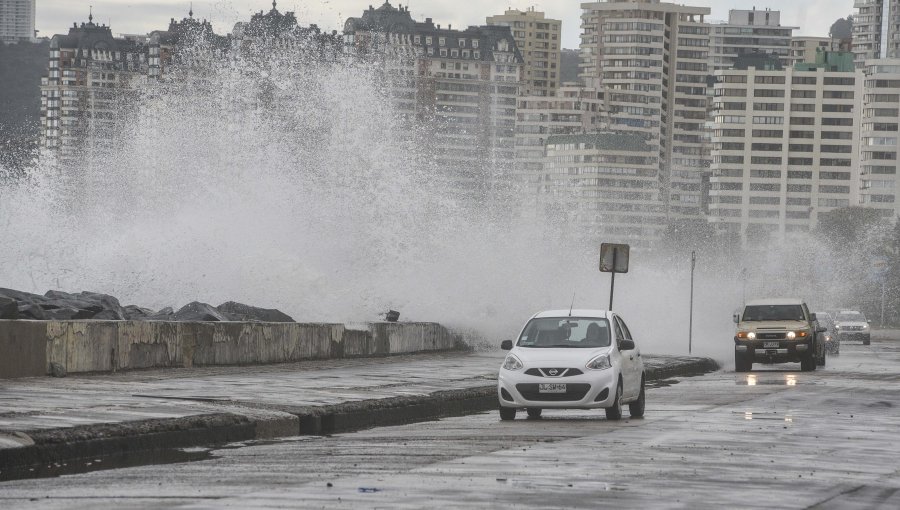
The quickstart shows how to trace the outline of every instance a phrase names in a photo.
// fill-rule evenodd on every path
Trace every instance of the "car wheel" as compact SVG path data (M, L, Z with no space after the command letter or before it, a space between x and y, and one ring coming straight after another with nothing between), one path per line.
M863 345L870 345L870 339L863 341Z
M536 419L540 418L542 413L542 409L540 408L527 408L527 414L529 418Z
M750 372L752 368L752 363L746 355L740 355L736 353L735 356L735 372Z
M822 356L817 359L817 366L822 367L826 365L826 354L823 352Z
M606 416L608 420L621 420L623 413L622 404L621 400L623 391L621 381L617 386L615 399L612 406L605 409Z
M517 409L508 407L500 407L499 411L501 420L505 421L514 420L516 415Z
M816 366L816 358L811 354L801 359L801 371L807 372L815 370Z
M641 383L641 387L638 399L636 401L629 403L629 413L632 418L640 418L644 416L645 408L645 385L642 377Z

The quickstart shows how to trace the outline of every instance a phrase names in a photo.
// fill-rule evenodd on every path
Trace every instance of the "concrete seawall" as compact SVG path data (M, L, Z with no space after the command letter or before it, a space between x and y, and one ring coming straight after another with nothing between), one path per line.
M52 363L60 364L68 373L103 372L160 367L179 367L276 363L306 360L378 356L428 351L438 351L464 348L461 339L437 323L371 323L352 328L342 324L295 323L207 322L200 323L133 321L46 321L0 320L0 379L47 375Z

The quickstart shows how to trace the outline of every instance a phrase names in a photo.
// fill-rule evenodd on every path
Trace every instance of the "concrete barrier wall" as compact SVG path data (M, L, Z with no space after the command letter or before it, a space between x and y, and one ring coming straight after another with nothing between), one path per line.
M373 323L353 328L340 324L213 322L194 323L139 321L48 321L2 320L0 324L0 378L47 375L51 363L60 364L68 373L102 372L159 367L178 367L275 363L305 360L379 356L427 351L453 350L463 347L461 340L441 325L434 323Z

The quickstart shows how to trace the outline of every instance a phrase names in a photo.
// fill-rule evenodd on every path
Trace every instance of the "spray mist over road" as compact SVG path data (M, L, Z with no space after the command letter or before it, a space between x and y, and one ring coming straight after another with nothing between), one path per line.
M448 193L450 169L435 168L428 139L408 139L379 86L377 73L356 63L306 63L302 69L283 61L249 64L238 59L218 62L201 77L148 86L128 123L74 167L43 159L28 179L0 186L0 286L41 293L49 289L107 292L126 302L152 307L180 306L194 299L215 304L231 300L284 310L300 321L367 322L390 308L401 311L401 320L433 321L477 331L493 343L514 337L529 315L541 309L569 307L574 292L576 308L607 308L610 278L597 272L599 246L583 243L563 226L525 214L529 200L516 199L515 190L500 190L471 202ZM616 310L622 312L645 352L687 354L690 260L673 258L672 253L635 252L629 274L617 277ZM731 353L732 317L744 294L740 263L704 260L701 253L695 292L694 353L726 359Z

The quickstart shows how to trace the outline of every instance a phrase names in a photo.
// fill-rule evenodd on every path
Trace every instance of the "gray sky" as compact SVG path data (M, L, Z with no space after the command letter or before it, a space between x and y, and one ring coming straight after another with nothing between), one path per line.
M170 18L180 19L187 16L191 0L37 0L37 28L42 36L65 33L73 22L87 21L88 5L93 5L95 22L109 24L114 33L145 33L167 27ZM393 5L408 5L415 19L433 18L435 23L463 28L470 25L484 24L486 16L501 13L508 8L523 10L532 6L553 18L563 20L563 47L576 49L579 43L581 0L547 0L530 2L511 0L480 0L476 2L456 0L392 0ZM837 19L854 13L853 0L785 0L764 2L755 0L674 0L674 3L712 7L711 20L726 20L730 9L769 8L782 10L782 25L801 27L795 34L802 35L827 36L830 25ZM302 25L314 23L327 30L341 30L345 18L358 16L371 4L380 5L384 0L279 0L278 9L295 11ZM230 31L236 21L246 20L255 11L271 9L271 0L193 0L194 17L205 18L213 22L217 33L225 34Z

